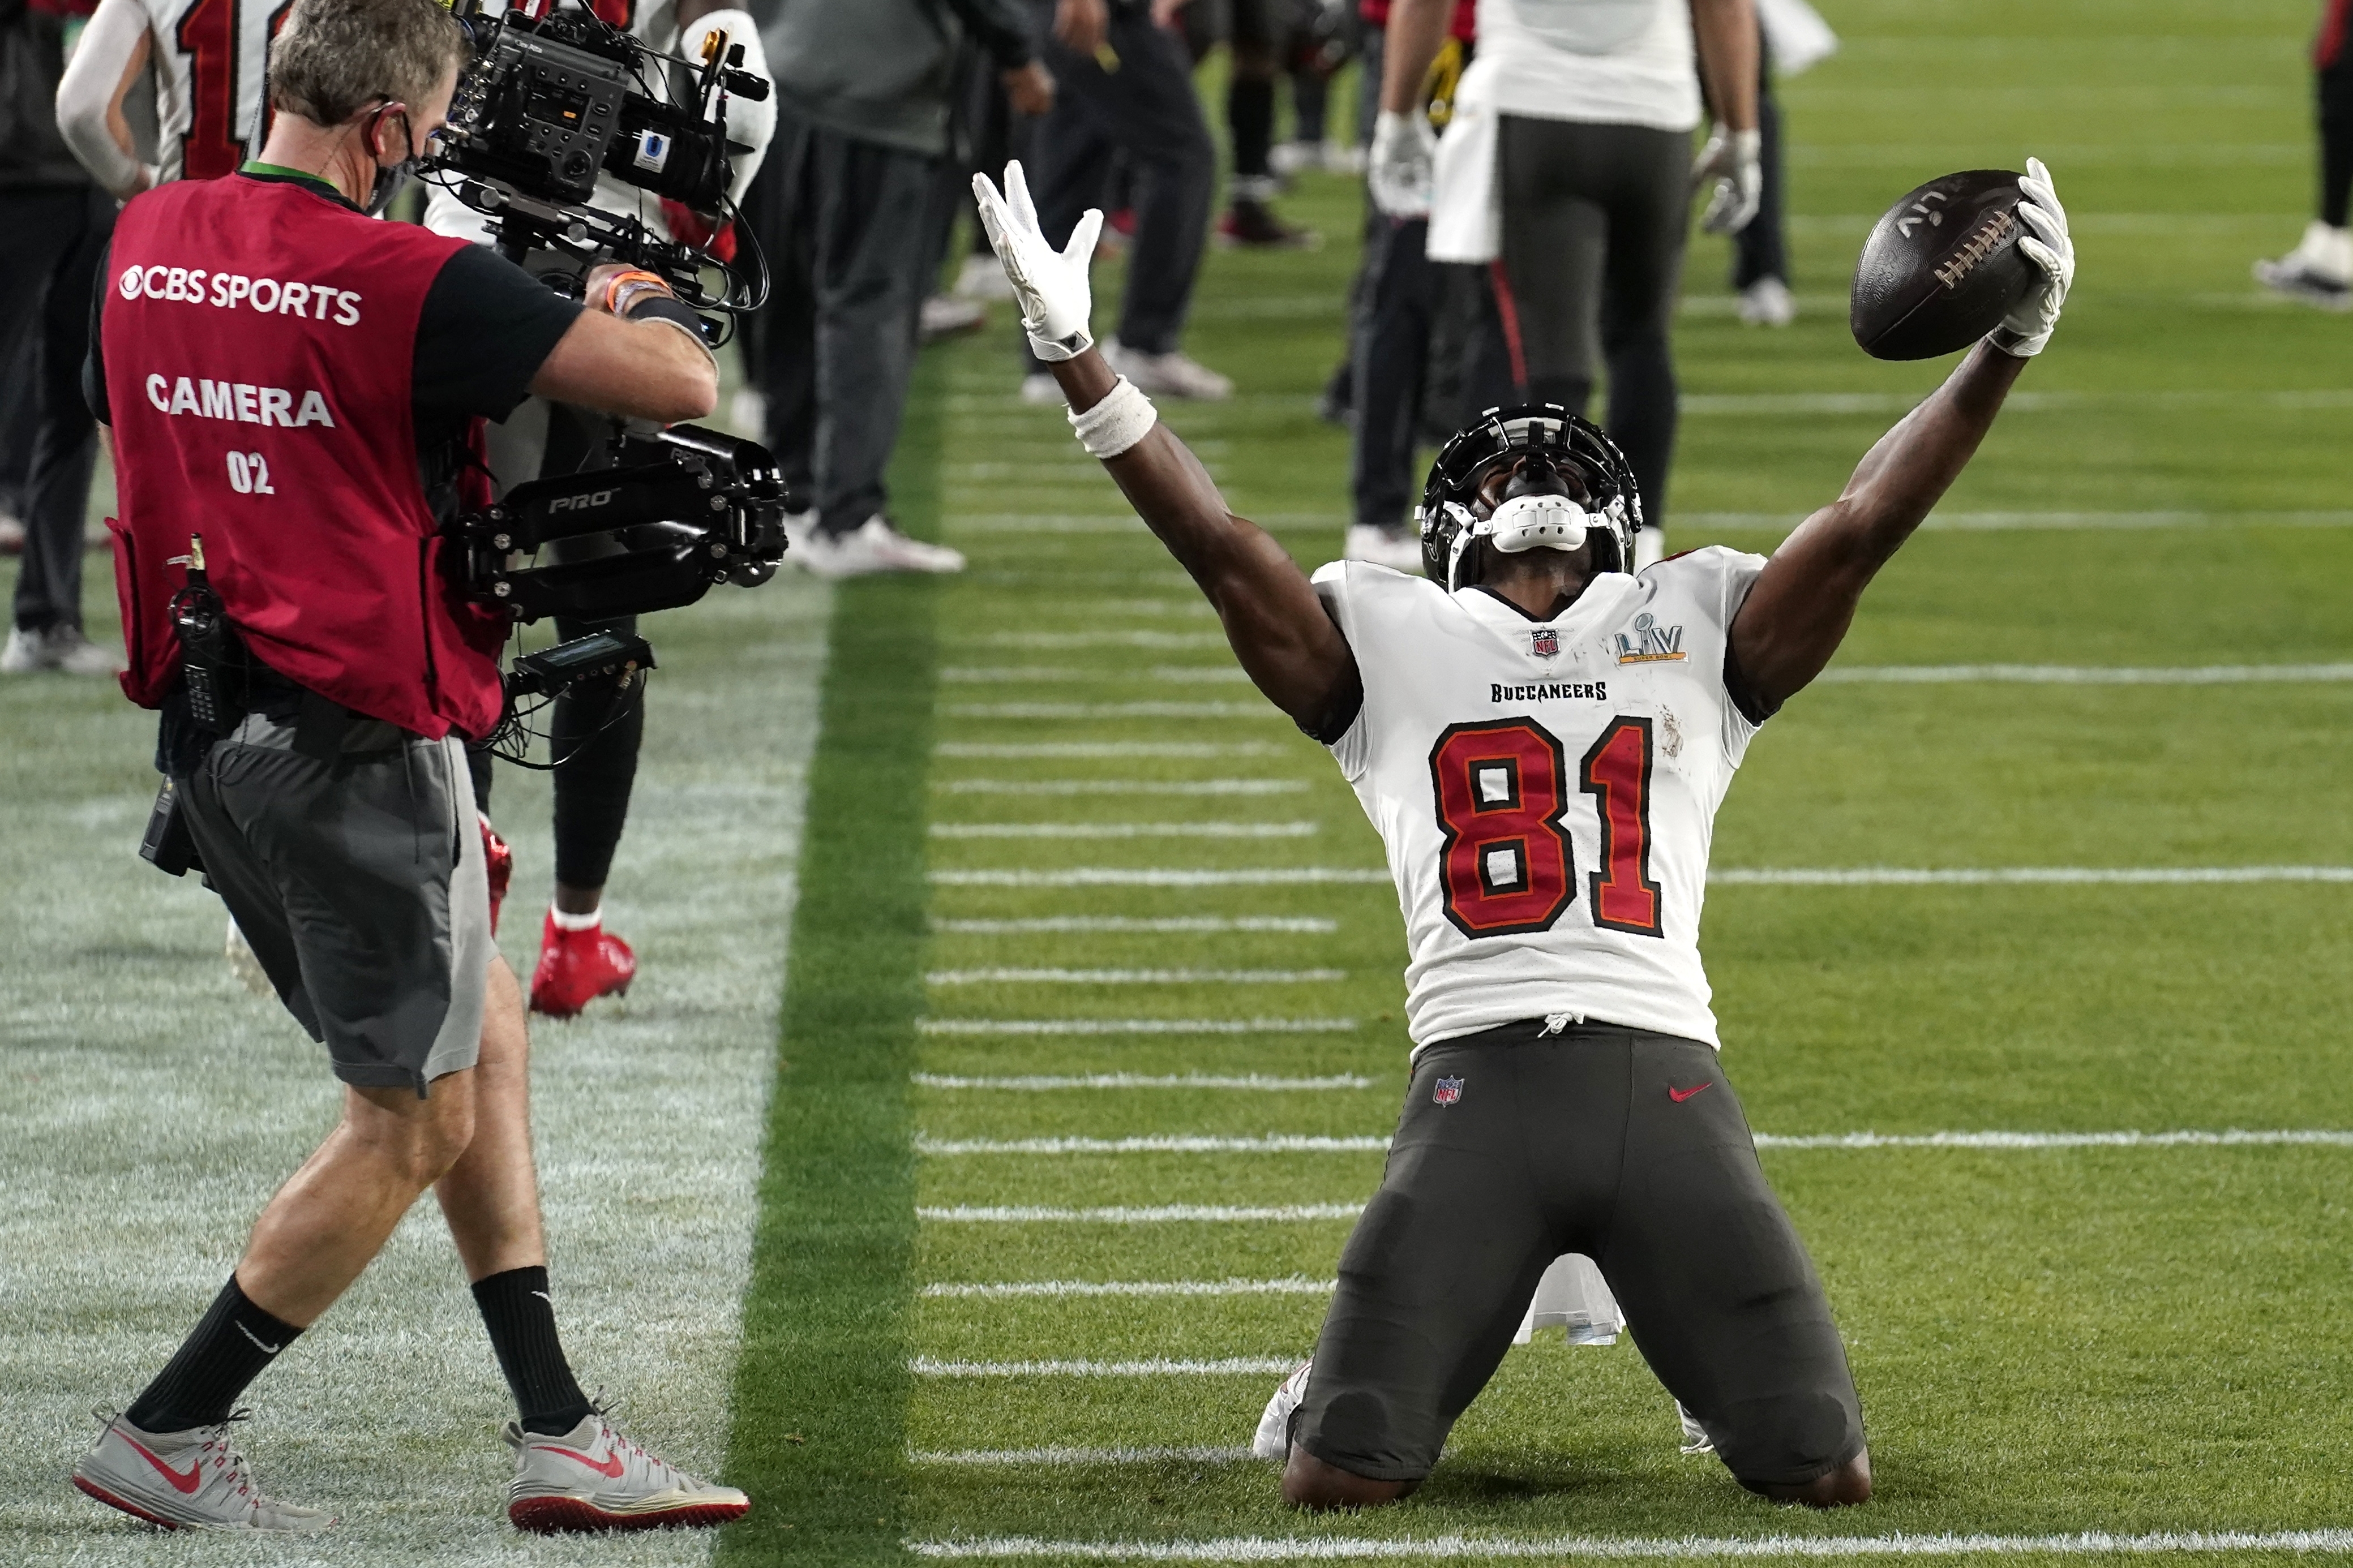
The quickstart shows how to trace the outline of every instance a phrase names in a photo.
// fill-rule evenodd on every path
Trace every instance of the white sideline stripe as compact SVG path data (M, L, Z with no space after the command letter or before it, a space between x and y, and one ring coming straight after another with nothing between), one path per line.
M1083 720L1133 718L1285 718L1282 711L1267 702L1204 702L1197 703L1141 701L1119 703L1040 703L949 704L939 709L943 717L977 719Z
M1324 968L1301 970L1102 969L992 967L974 969L929 971L924 977L926 984L1226 984L1334 983L1346 979L1345 970Z
M939 1075L919 1072L911 1075L911 1081L919 1086L938 1089L1040 1091L1070 1089L1231 1089L1262 1091L1354 1090L1370 1088L1375 1080L1358 1075L1289 1078L1257 1075L1141 1075L1135 1074L971 1076Z
M1082 1361L986 1362L944 1361L918 1355L908 1362L909 1372L919 1376L955 1378L996 1378L1052 1376L1104 1377L1251 1375L1286 1373L1297 1368L1300 1357L1235 1357L1214 1360L1175 1360L1163 1358L1119 1362Z
M1261 795L1304 793L1311 787L1304 780L1276 778L1222 778L1204 780L1091 779L1030 780L976 778L935 782L934 787L949 794L1034 795L1154 795L1193 796Z
M1934 512L1922 526L1928 531L1999 531L2127 530L2226 527L2279 526L2331 528L2353 526L2353 510L2226 511L2211 510L2083 511L2079 510ZM1725 512L1680 512L1678 525L1696 528L1788 530L1805 520L1805 513Z
M1144 630L1117 631L1004 633L988 634L973 639L976 646L1042 650L1107 647L1128 647L1167 649L1226 647L1229 644L1221 632L1177 633Z
M1887 1556L2197 1554L2268 1551L2312 1553L2353 1552L2353 1528L2269 1532L2167 1532L2125 1535L2093 1532L2062 1535L1936 1535L1724 1537L1561 1537L1515 1540L1453 1534L1421 1538L1298 1539L1244 1537L1162 1542L1057 1541L1023 1537L979 1537L905 1542L912 1553L935 1559L1054 1558L1122 1562L1294 1562L1376 1559L1552 1559L1845 1558Z
M934 885L1018 888L1118 886L1163 887L1279 886L1326 884L1389 885L1391 879L1385 869L1347 868L1299 868L1231 871L1161 869L1149 868L1075 868L1061 870L1034 871L1004 869L931 871L927 878Z
M913 1142L916 1153L939 1157L984 1154L1063 1155L1081 1154L1245 1152L1254 1153L1383 1152L1390 1145L1388 1136L1269 1135L1255 1137L1157 1135L1109 1140L1081 1137L1050 1137L1014 1140L936 1140L919 1132Z
M1276 754L1278 748L1266 742L1205 743L1154 742L1012 743L947 742L934 745L935 756L976 759L1113 759L1137 758L1200 759Z
M934 823L929 829L930 837L942 839L1071 838L1105 838L1176 837L1250 839L1310 837L1320 831L1320 825L1313 820L1258 823L1207 822L1190 823Z
M1020 1019L927 1018L917 1020L918 1032L927 1035L1060 1036L1193 1034L1268 1034L1353 1033L1357 1026L1355 1018L1141 1019L1089 1018L1029 1020Z
M1222 1223L1271 1223L1355 1219L1364 1208L1359 1203L1263 1206L1193 1205L1114 1206L1086 1208L971 1205L918 1207L918 1219L938 1223L1093 1223L1121 1225L1196 1222Z
M1188 1297L1245 1295L1327 1295L1336 1289L1336 1280L1313 1280L1302 1276L1266 1279L1229 1279L1221 1281L1192 1280L1100 1282L1062 1280L981 1283L938 1283L923 1286L918 1294L930 1298L980 1298L985 1299L1103 1297Z
M1247 1446L1220 1447L1109 1447L1099 1448L1051 1447L1019 1449L909 1452L908 1462L917 1466L1042 1467L1166 1463L1228 1464L1248 1461L1253 1457Z
M1757 1148L1787 1150L1908 1148L2027 1150L2118 1147L2125 1148L2269 1146L2278 1145L2353 1147L2353 1130L2230 1130L2216 1131L2192 1130L2147 1133L2133 1131L2101 1132L2046 1132L2015 1131L1945 1132L1916 1135L1883 1135L1867 1131L1842 1134L1793 1135L1753 1134Z
M2209 685L2275 682L2287 683L2353 681L2353 663L2189 667L2087 667L1990 664L1831 668L1817 679L1824 682L1942 683L1975 682L2105 685Z
M1711 871L1710 885L1758 886L1983 885L1994 884L2189 884L2288 882L2353 882L2353 866L2247 866L2243 867L2119 868L2027 867L1969 868L1913 868L1877 867L1833 868L1737 868Z
M1004 934L1068 932L1287 932L1327 934L1337 931L1336 920L1314 917L1184 917L1060 916L1011 919L933 919L932 929L936 932L967 934Z

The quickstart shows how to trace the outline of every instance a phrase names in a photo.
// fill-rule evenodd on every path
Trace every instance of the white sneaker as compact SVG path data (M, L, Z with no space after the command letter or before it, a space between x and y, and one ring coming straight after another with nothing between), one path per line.
M1681 1452L1686 1456L1711 1454L1715 1452L1714 1441L1689 1410L1677 1402L1675 1405L1682 1430Z
M332 1513L280 1502L261 1493L243 1458L228 1442L229 1424L247 1418L242 1411L223 1424L169 1433L150 1433L103 1409L92 1413L105 1425L99 1439L73 1468L74 1486L96 1500L165 1528L314 1533L338 1522Z
M2258 259L2253 266L2253 276L2264 285L2288 296L2334 311L2353 308L2353 230L2332 227L2316 220L2309 224L2296 249L2276 260Z
M1050 374L1040 370L1024 375L1018 393L1024 404L1040 406L1061 405L1066 401L1058 381Z
M919 341L926 343L981 328L987 321L987 307L980 300L944 294L933 296L923 300L919 309Z
M1232 395L1233 384L1229 378L1209 370L1176 350L1153 355L1121 346L1105 346L1105 355L1113 369L1145 394L1206 401L1221 401Z
M913 540L896 530L879 513L856 531L836 536L816 529L787 558L797 557L802 568L821 578L833 579L895 572L953 574L965 569L965 556L953 549Z
M994 256L975 253L966 257L960 268L953 291L956 296L971 300L1009 301L1015 299L1014 289L1000 263Z
M1746 325L1779 328L1789 325L1797 314L1796 300L1786 283L1778 278L1767 277L1758 279L1741 292L1737 308L1739 319Z
M1402 529L1390 529L1370 524L1351 524L1346 531L1343 552L1346 559L1365 561L1408 573L1421 573L1424 563L1419 541L1414 534Z
M274 996L275 987L233 917L228 920L225 947L225 955L233 973L248 991L256 996Z
M61 623L34 633L13 627L0 654L0 674L54 672L82 676L111 676L122 669L122 662L111 651L90 641L79 628Z
M510 1488L508 1517L517 1530L543 1533L717 1526L744 1517L750 1500L739 1489L706 1483L678 1469L622 1436L598 1410L561 1437L525 1433L515 1421L505 1423L501 1435L517 1456L517 1474Z
M1276 1462L1286 1461L1290 1447L1292 1419L1304 1397L1313 1361L1304 1362L1283 1380L1269 1401L1251 1441L1252 1457Z

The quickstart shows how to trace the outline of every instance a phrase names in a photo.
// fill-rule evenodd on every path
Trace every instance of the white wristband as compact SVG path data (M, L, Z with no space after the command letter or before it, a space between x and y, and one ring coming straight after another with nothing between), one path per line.
M1067 416L1082 447L1092 457L1105 461L1122 455L1139 443L1156 423L1156 411L1148 398L1123 375L1106 396L1084 412L1071 412Z

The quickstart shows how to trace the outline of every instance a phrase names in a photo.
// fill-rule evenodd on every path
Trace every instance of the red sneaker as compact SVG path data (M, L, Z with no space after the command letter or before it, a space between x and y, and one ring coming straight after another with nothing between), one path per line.
M484 843L491 935L496 936L502 901L510 888L513 864L512 853L509 846L494 830L487 816L477 813Z
M589 1002L605 995L626 994L634 976L636 961L628 945L599 926L581 931L565 931L557 926L552 910L543 923L542 950L531 986L530 1010L558 1018L576 1016Z

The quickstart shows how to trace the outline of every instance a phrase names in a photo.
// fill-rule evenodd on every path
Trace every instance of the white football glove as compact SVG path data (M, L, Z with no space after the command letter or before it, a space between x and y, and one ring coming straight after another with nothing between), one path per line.
M1099 209L1088 209L1075 224L1068 243L1059 254L1044 237L1018 160L1007 164L1002 195L984 173L973 175L973 190L984 226L1018 301L1030 346L1039 360L1050 363L1072 359L1092 346L1089 269L1103 216Z
M1693 168L1694 188L1715 179L1715 191L1702 216L1704 232L1728 235L1739 232L1756 217L1762 202L1761 131L1753 129L1736 132L1718 121Z
M1431 209L1436 135L1421 111L1400 112L1382 110L1377 119L1366 174L1368 193L1377 209L1391 218L1411 218L1427 216Z
M2019 182L2022 198L2015 211L2031 233L2018 240L2019 249L2042 269L2042 279L1989 335L1988 341L2003 353L2022 358L2041 353L2052 336L2074 275L2075 258L2064 210L2057 198L2048 168L2038 159L2029 158L2026 175Z

